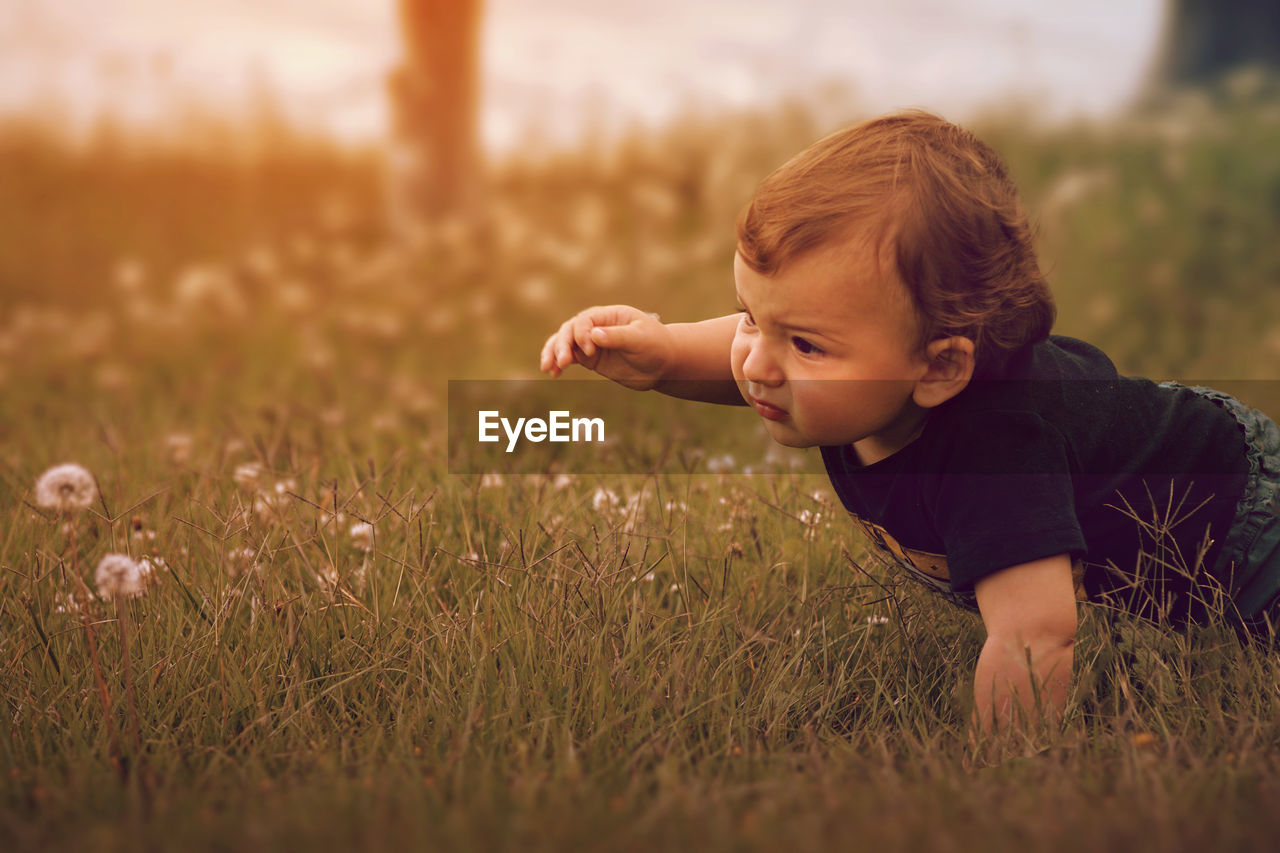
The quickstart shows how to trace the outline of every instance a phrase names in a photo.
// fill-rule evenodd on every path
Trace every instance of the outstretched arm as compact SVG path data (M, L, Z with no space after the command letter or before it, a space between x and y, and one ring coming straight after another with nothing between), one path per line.
M977 664L974 680L975 717L973 721L975 738L994 734L997 743L1008 743L1008 735L1032 735L1041 724L1056 725L1062 718L1072 677L1074 643L1078 624L1070 557L1063 554L1010 567L980 579L975 588L978 604L988 635Z
M740 405L744 403L733 380L730 365L730 348L739 317L735 314L694 323L663 324L653 316L631 306L619 305L588 308L568 320L543 345L539 368L555 377L574 362L637 391L653 389L672 396L708 402Z

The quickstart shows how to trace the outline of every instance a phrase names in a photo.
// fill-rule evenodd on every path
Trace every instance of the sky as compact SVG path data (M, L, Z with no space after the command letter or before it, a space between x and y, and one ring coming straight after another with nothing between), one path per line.
M778 97L836 81L868 112L920 105L959 120L979 109L1013 101L1038 107L1047 118L1106 114L1125 104L1151 64L1161 25L1164 0L949 0L487 0L483 28L483 136L493 150L509 149L535 121L551 136L572 139L588 119L612 125L661 122L691 105L739 107L766 103ZM400 55L394 0L8 0L0 10L0 111L39 105L82 123L105 109L139 123L161 120L195 96L214 110L242 110L255 93L272 90L295 121L353 140L378 139L387 127L384 80Z

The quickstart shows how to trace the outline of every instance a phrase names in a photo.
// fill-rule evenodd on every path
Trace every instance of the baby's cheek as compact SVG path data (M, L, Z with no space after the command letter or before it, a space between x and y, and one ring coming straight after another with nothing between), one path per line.
M735 334L731 346L730 357L732 376L740 383L743 379L743 365L745 361L749 350L749 346L740 336Z

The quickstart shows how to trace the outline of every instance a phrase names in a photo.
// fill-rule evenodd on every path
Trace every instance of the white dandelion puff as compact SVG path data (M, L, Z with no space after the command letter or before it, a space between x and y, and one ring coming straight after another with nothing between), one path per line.
M728 453L720 456L711 458L707 462L707 467L710 472L714 474L726 473L733 470L736 464L734 457Z
M53 467L44 472L36 482L35 498L38 506L64 513L88 509L98 496L98 488L94 476L85 468L73 462Z
M170 462L176 466L184 466L190 461L193 442L192 438L189 434L175 433L167 436L165 440L166 451Z
M616 508L620 502L619 496L615 493L602 487L598 487L592 497L592 506L594 511L599 512L609 509Z
M55 602L54 612L58 614L78 614L81 609L81 605L73 593L68 592L55 597Z
M226 556L226 571L231 580L235 581L248 574L257 573L261 570L261 566L257 559L259 553L249 546L230 550Z
M235 482L243 488L251 490L257 486L262 474L262 466L257 463L246 463L237 466L233 473L233 478Z
M139 596L144 592L143 583L143 572L138 563L125 554L112 553L104 556L99 563L95 572L95 581L99 595L104 599L109 600L116 598L130 598Z
M148 556L140 559L138 564L141 580L148 583L155 581L157 573L161 571L169 571L166 561L162 557L156 556Z
M336 567L330 565L323 568L320 572L315 575L317 583L322 590L328 593L332 593L338 588L339 582L339 576Z
M368 552L372 551L374 546L374 529L372 525L368 523L361 522L354 525L350 528L349 533L354 544L357 548L363 551Z
M877 626L887 624L889 621L888 617L881 615L872 615L866 617L865 621L868 626Z
M140 261L134 258L122 258L117 263L113 271L113 283L120 293L126 295L132 295L138 293L146 283L147 273L145 265Z

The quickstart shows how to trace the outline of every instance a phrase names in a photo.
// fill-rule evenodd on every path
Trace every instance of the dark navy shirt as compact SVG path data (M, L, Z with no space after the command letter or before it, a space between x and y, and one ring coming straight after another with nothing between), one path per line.
M1209 575L1245 484L1248 467L1243 433L1230 412L1189 390L1119 375L1111 361L1097 348L1072 338L1054 336L1012 355L999 378L976 380L949 402L930 412L920 436L895 454L869 466L861 465L852 446L822 448L823 460L837 494L874 541L902 567L957 603L973 607L973 586L981 577L1006 567L1064 553L1073 557L1078 596L1150 617L1180 623L1197 617L1231 581Z

